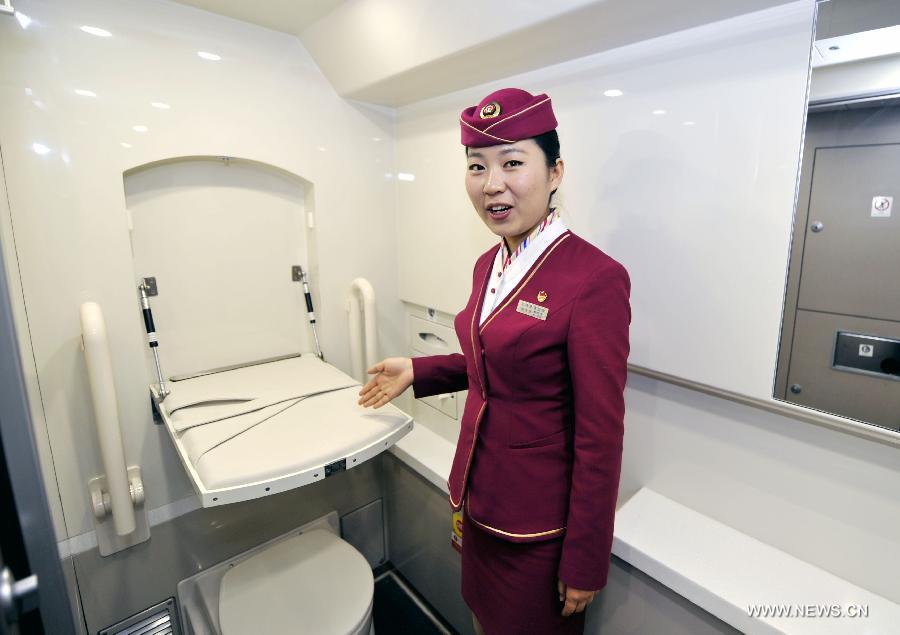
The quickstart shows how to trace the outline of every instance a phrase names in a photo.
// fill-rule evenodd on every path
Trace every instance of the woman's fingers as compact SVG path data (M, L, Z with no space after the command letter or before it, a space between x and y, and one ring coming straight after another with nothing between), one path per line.
M371 406L378 408L392 400L397 394L395 381L384 380L379 384L373 384L370 389L361 391L361 396L357 403L365 407ZM367 383L366 387L370 386Z
M557 586L560 591L560 600L565 594L565 605L561 614L567 616L579 612L584 611L596 595L596 592L575 589L568 587L560 581Z
M364 384L361 388L358 394L361 395L370 391L376 384L375 378Z
M388 395L384 395L377 401L374 407L375 409L379 408L383 406L390 401L390 399Z
M374 365L367 370L367 374L372 374L382 372L384 369L384 363L383 361Z
M382 390L377 383L372 383L370 387L368 383L361 393L359 403L365 406L367 406L381 396Z

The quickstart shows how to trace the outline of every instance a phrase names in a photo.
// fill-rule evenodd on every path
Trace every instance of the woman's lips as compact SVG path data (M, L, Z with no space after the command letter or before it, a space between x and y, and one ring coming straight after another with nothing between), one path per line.
M511 212L513 208L508 206L507 208L501 211L496 212L488 209L488 213L491 218L495 220L502 220L508 217Z

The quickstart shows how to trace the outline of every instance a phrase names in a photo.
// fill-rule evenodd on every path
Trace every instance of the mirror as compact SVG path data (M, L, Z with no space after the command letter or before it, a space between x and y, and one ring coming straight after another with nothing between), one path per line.
M900 2L877 0L833 0L819 4L805 136L775 386L775 398L894 430L900 430L900 209L900 71Z

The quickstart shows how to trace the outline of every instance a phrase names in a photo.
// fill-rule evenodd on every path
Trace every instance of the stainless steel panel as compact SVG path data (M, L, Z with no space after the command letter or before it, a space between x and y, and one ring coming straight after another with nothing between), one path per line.
M385 478L390 561L428 602L462 635L473 635L471 615L460 594L460 555L450 544L451 512L445 495L394 456L385 454L384 468Z
M341 517L341 535L344 540L356 548L364 556L373 568L385 563L386 559L384 528L383 505L382 499L378 499Z
M175 596L179 581L334 510L343 515L384 496L380 466L382 455L358 467L311 485L261 499L194 511L153 527L151 540L103 559L96 549L75 555L74 560L88 632L93 633L165 598Z
M798 310L788 382L787 400L893 429L900 429L900 380L868 374L847 372L833 368L835 334L839 331L875 334L889 338L900 338L900 323ZM797 386L801 392L791 393L790 386Z
M176 613L174 598L170 598L149 608L114 625L100 631L98 635L180 635L181 631Z

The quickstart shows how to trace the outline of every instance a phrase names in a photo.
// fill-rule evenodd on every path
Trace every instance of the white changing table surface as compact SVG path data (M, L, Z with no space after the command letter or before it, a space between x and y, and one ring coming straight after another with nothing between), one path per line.
M151 385L150 390L167 429L205 507L258 498L321 480L333 472L351 468L389 448L413 428L412 417L390 404L375 410L357 405L360 383L312 353L215 373L166 384L171 392L162 402L158 402L157 385Z

